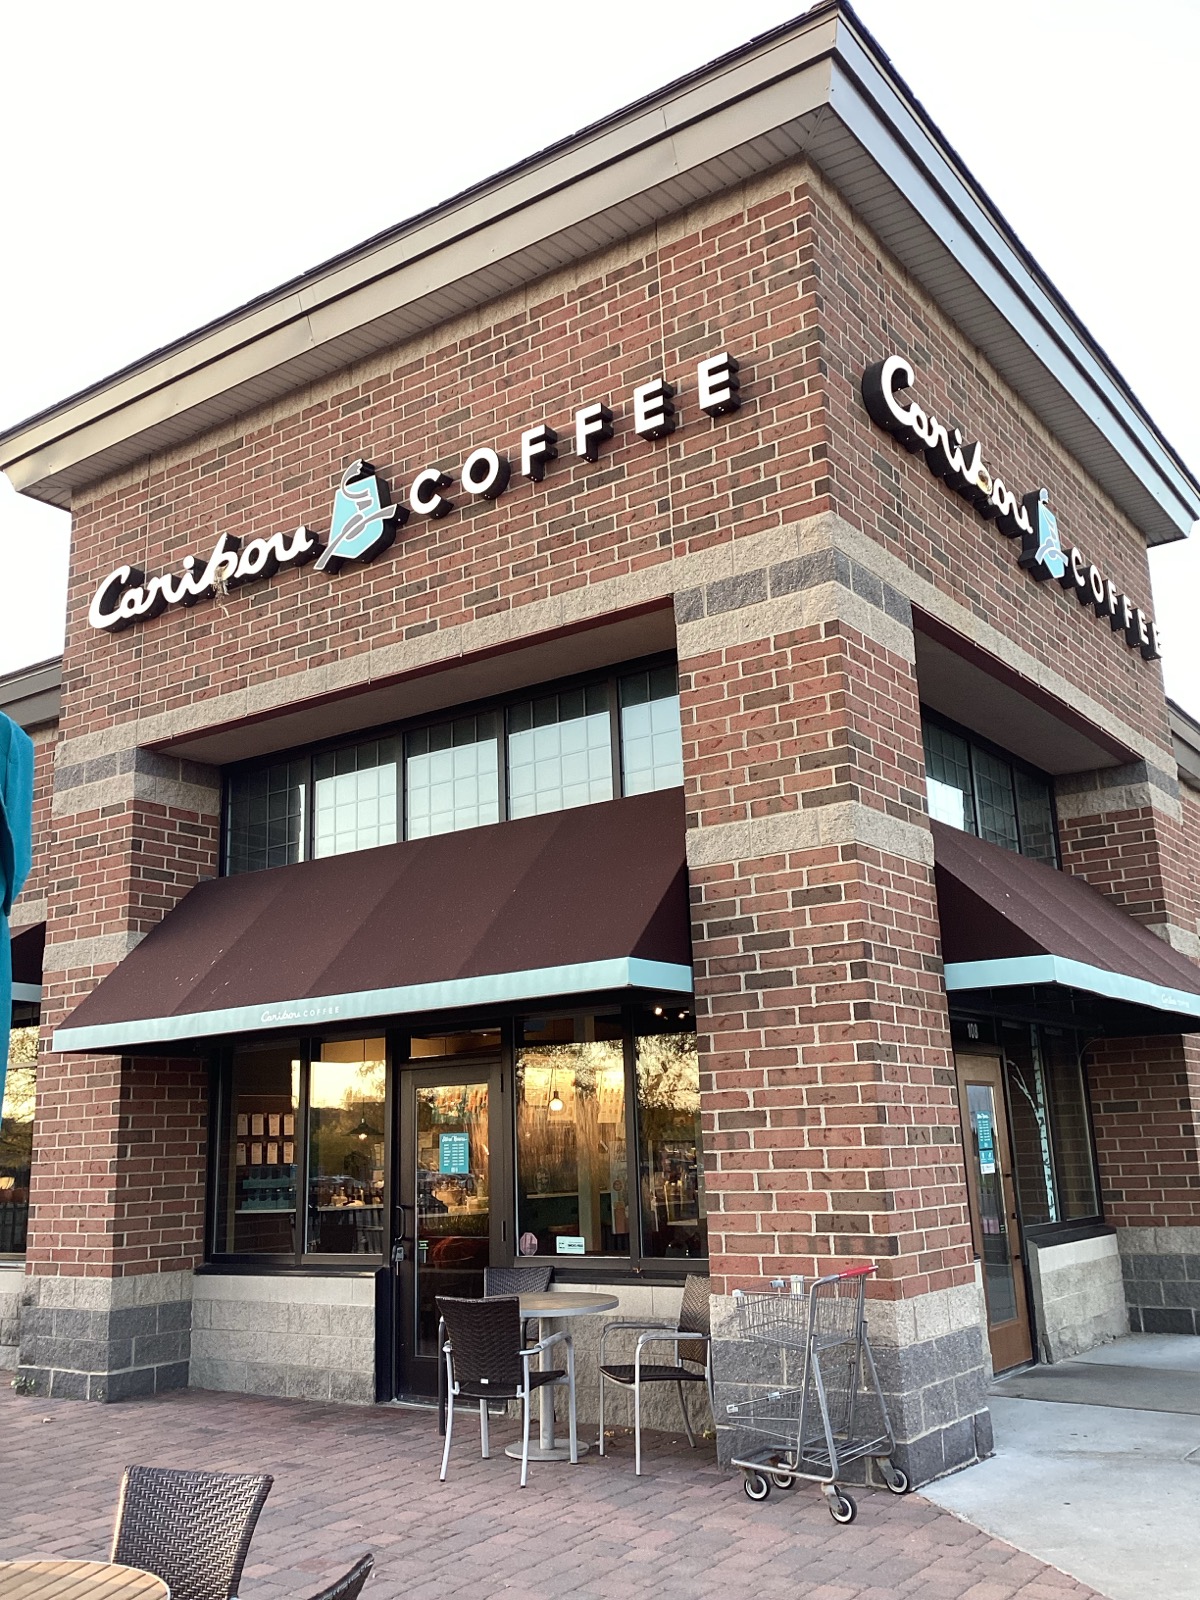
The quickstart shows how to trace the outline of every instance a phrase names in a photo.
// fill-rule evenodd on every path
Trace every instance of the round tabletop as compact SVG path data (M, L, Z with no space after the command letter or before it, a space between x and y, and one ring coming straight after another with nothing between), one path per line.
M129 1566L95 1561L48 1559L0 1561L0 1600L170 1600L170 1591L166 1582L157 1576Z
M587 1314L614 1309L620 1304L617 1295L598 1292L576 1291L524 1293L519 1296L521 1316L551 1319Z

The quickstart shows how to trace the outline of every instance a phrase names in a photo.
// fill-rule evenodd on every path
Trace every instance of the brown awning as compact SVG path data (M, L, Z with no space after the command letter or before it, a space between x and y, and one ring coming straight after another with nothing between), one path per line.
M79 1005L55 1035L55 1050L101 1052L263 1031L317 1028L392 1016L631 988L679 994L692 991L683 794L673 790L201 883Z
M42 969L45 941L45 922L10 929L13 991L13 1002L40 1003L42 989Z
M1159 1013L1170 1013L1171 1022L1162 1019L1159 1031L1200 1025L1200 968L1083 880L934 821L932 825L935 849L935 869L947 991L951 992L1056 985Z

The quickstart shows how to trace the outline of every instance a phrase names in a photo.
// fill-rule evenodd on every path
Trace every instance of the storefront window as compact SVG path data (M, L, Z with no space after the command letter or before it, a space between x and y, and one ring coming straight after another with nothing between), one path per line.
M545 696L511 707L508 722L508 773L509 815L514 818L554 812L613 798L612 740L607 686L601 684Z
M707 1255L707 1227L702 1157L698 1052L690 1016L670 1015L661 1010L638 1018L635 1027L639 1177L641 1188L642 1254L648 1257L703 1257Z
M665 662L578 686L515 698L512 703L357 742L231 773L225 788L225 872L233 874L351 852L566 809L683 785L683 759L677 674L674 662Z
M1050 780L975 739L945 726L930 714L923 714L927 804L931 818L1052 866L1058 865L1055 825Z
M306 760L277 763L257 770L236 774L226 780L226 871L231 874L290 864L303 860L306 828L305 804L308 764Z
M619 1012L581 1017L530 1018L518 1026L516 1061L517 1144L517 1240L520 1255L547 1254L562 1257L630 1254L630 1203L626 1143L624 1028Z
M383 1247L386 1050L383 1038L323 1042L309 1067L306 1249L314 1253L380 1256Z
M631 795L683 785L683 765L679 696L676 670L673 665L665 665L626 676L620 683L620 704L623 793Z
M399 756L399 741L395 738L374 741L318 755L314 761L314 856L323 857L395 843L398 833L397 765Z
M1077 1039L1073 1034L1027 1024L1005 1024L1000 1030L1006 1069L1014 1178L1023 1226L1030 1227L1094 1218L1099 1214L1093 1142L1087 1108L1085 1084Z
M499 751L498 718L492 715L465 717L408 735L407 745L406 780L407 837L416 838L494 823L499 820Z
M1067 1221L1096 1216L1100 1210L1097 1186L1092 1133L1088 1111L1082 1060L1074 1036L1044 1031L1045 1052L1049 1063L1048 1079L1060 1216Z
M226 1124L218 1183L216 1227L217 1248L222 1252L257 1255L289 1255L295 1252L297 1120L302 1062L297 1047L286 1045L241 1048L234 1054L228 1086Z
M13 1026L10 1036L8 1059L0 1119L0 1256L24 1253L26 1249L36 1086L38 1026Z

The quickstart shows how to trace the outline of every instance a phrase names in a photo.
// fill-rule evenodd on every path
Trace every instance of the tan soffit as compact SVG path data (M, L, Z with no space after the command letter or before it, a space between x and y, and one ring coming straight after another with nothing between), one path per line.
M799 155L814 163L1153 543L1179 538L1200 515L1200 486L965 170L846 5L827 4L407 224L399 226L0 435L0 466L20 491L65 507L77 489L187 440L593 253Z

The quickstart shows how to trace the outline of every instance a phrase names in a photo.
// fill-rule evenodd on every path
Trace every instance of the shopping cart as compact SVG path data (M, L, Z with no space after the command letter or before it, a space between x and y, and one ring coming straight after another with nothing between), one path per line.
M815 1279L805 1295L801 1280L774 1280L770 1292L749 1294L734 1290L735 1312L741 1338L779 1351L784 1385L750 1400L725 1406L727 1418L742 1432L763 1438L763 1446L733 1458L732 1465L742 1470L744 1492L753 1501L766 1501L772 1488L793 1490L801 1479L819 1482L834 1521L849 1524L857 1514L856 1502L837 1482L848 1463L873 1458L888 1489L899 1496L909 1489L908 1477L891 1462L894 1439L866 1333L864 1310L865 1282L875 1267L865 1266Z

